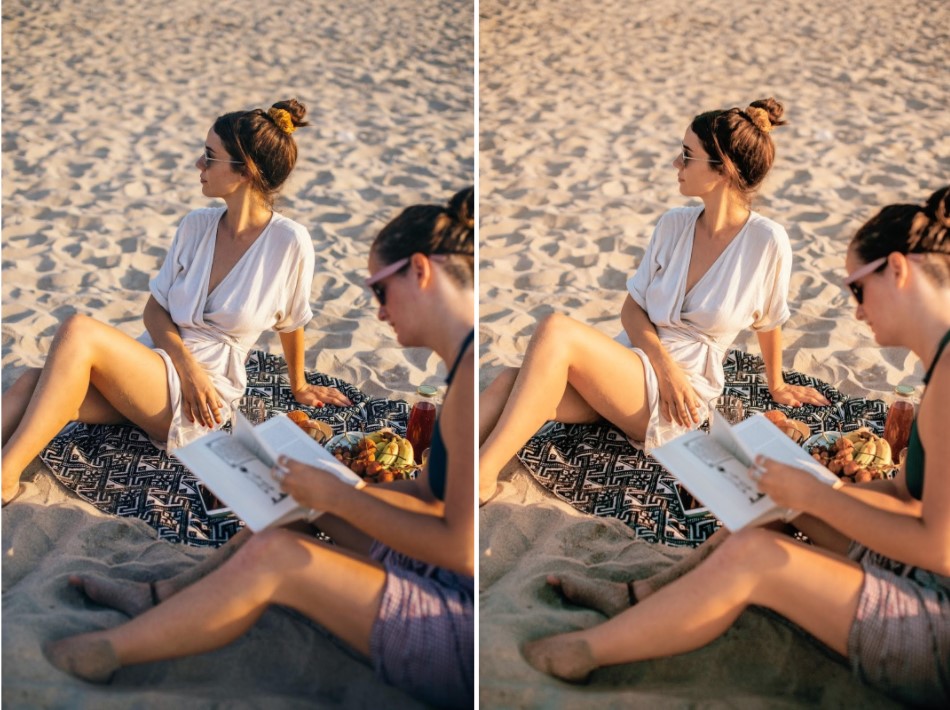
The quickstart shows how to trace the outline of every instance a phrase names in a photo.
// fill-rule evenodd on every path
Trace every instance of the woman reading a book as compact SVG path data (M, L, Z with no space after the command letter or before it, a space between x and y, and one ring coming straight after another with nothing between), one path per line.
M275 473L283 489L304 506L326 512L318 524L337 544L328 545L303 532L272 528L221 548L195 570L152 584L71 579L95 600L139 616L120 627L61 640L47 646L47 655L58 668L92 681L106 681L120 666L196 654L223 646L247 631L270 604L289 606L315 620L371 660L380 677L434 705L469 706L473 703L474 439L474 208L472 188L459 192L447 206L419 205L408 208L381 231L370 250L368 283L379 300L378 318L392 325L400 345L433 349L447 366L450 384L433 436L427 468L418 479L355 487L304 462L282 461Z
M750 327L757 333L772 399L783 405L829 404L816 390L783 382L781 325L790 317L786 302L792 257L787 234L781 226L749 209L751 197L767 175L774 161L773 128L782 124L783 106L773 99L754 101L748 108L708 111L695 117L685 132L682 151L674 161L682 195L701 199L702 205L672 209L661 217L637 271L627 282L628 294L621 310L622 336L615 341L595 328L558 313L545 318L531 338L521 368L504 371L480 397L480 498L484 501L496 494L499 471L547 419L579 424L607 419L648 451L703 422L709 401L723 392L722 358L738 333Z
M692 569L662 585L636 587L599 582L600 592L583 580L548 578L572 600L617 615L602 625L525 644L524 655L535 668L568 680L581 680L597 667L678 654L701 647L724 633L749 605L760 605L783 615L847 659L858 678L906 703L946 707L950 701L950 443L945 426L950 416L950 186L935 193L924 206L901 204L887 206L856 233L846 254L846 283L856 298L858 319L869 323L878 345L910 348L925 365L925 388L903 465L895 478L834 488L803 471L774 461L758 460L749 475L778 505L802 512L792 523L816 544L810 546L777 531L751 527L719 537L719 545L704 545L689 557ZM634 589L628 603L616 603Z
M169 451L220 425L229 417L230 405L244 393L246 382L244 360L261 333L269 327L278 331L288 367L291 388L298 402L315 407L324 403L348 405L350 401L337 390L307 384L304 371L304 326L312 316L309 301L314 265L313 243L306 228L273 211L274 198L296 164L297 148L292 133L305 123L306 106L292 99L274 104L270 109L232 112L219 117L207 134L205 148L196 162L204 197L223 199L225 206L194 210L182 220L160 272L150 281L150 294L143 316L146 333L136 340L108 325L77 313L67 318L56 333L43 369L28 370L2 396L2 497L4 506L20 493L19 478L27 465L71 419L92 424L135 424Z

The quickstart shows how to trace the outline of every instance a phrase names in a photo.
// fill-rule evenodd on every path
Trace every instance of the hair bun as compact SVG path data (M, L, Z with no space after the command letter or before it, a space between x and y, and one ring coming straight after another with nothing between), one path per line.
M474 187L470 186L456 193L449 201L447 206L447 210L453 218L464 226L469 229L473 229L475 225Z
M293 133L298 128L304 126L309 125L304 119L307 110L305 105L294 99L276 102L268 111L268 115L281 130L288 135Z
M928 199L924 209L925 213L934 224L945 228L950 227L950 185L935 192Z
M762 99L752 102L744 112L749 118L753 124L765 133L769 133L777 126L784 125L786 122L781 119L784 113L784 108L781 103L770 97L766 99Z

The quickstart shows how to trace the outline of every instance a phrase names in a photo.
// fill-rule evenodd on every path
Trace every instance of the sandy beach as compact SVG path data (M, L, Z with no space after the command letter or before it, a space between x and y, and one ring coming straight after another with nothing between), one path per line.
M850 396L882 397L900 383L920 387L923 368L911 354L875 346L868 328L854 319L853 300L842 285L844 250L854 230L885 203L921 201L950 179L950 118L946 110L950 71L945 49L950 10L938 0L894 4L879 0L859 4L803 0L721 3L713 0L577 3L483 0L480 5L480 384L483 389L503 367L518 365L537 322L552 311L565 312L613 336L620 332L619 314L627 279L642 256L657 218L668 208L688 203L678 192L673 161L689 121L700 111L746 104L772 95L785 104L788 124L773 132L778 159L753 207L787 228L795 257L790 293L791 319L785 326L784 367L818 377ZM589 569L593 575L614 580L652 573L680 552L634 540L631 531L618 521L584 517L546 492L515 462L503 475L503 492L480 516L480 701L483 707L716 707L891 706L890 701L852 679L848 670L809 641L758 611L747 612L726 636L705 649L673 659L622 666L597 673L590 686L572 687L534 671L519 654L519 644L554 632L589 626L603 617L562 603L544 587L544 574ZM734 346L758 353L752 332L741 335Z
M13 1L3 5L2 382L5 390L26 367L41 366L59 322L73 311L91 315L134 337L140 334L149 278L158 271L180 219L190 210L212 204L202 196L195 163L214 118L225 112L261 107L295 96L308 106L311 125L296 132L300 158L277 209L310 229L317 258L311 301L315 316L307 328L306 367L347 380L371 396L404 398L423 383L442 386L445 371L433 354L399 347L363 285L369 245L380 227L404 207L417 202L441 202L474 179L474 3L397 0L389 3L291 0L275 5L226 0L210 8L182 0L116 3L79 0L39 4ZM413 699L378 682L371 670L314 627L286 611L270 610L250 634L220 652L123 671L112 686L90 686L58 672L41 656L40 643L73 632L114 625L123 617L85 602L65 584L69 573L119 574L130 577L172 574L200 559L207 551L161 542L144 522L105 516L66 492L40 466L25 475L26 493L3 513L2 701L5 707L272 707L413 707ZM266 334L257 347L279 353L277 334Z

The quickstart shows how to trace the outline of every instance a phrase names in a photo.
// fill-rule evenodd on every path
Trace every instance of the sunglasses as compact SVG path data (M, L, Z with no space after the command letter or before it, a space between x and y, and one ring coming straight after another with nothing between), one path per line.
M887 265L888 257L881 257L863 266L851 274L845 279L844 284L848 286L852 293L858 305L863 305L863 284L859 280L873 273L883 271Z
M679 157L685 165L690 161L704 162L718 164L723 161L719 160L706 158L693 157L687 154L685 148L680 151Z
M386 306L386 288L383 282L390 277L406 269L409 265L410 261L410 257L405 257L381 269L364 281L365 285L371 289L381 307Z
M213 162L218 162L234 164L244 164L243 161L238 161L221 159L217 159L210 156L208 149L205 149L202 154L202 158L207 165Z

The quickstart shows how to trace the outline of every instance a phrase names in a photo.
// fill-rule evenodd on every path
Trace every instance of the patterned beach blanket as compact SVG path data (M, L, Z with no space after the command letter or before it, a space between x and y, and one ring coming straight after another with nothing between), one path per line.
M517 456L539 483L578 510L593 515L618 518L632 528L639 539L676 546L696 546L709 537L721 524L711 513L686 516L674 486L675 479L654 459L633 446L623 433L608 423L573 426L549 421L531 440ZM850 431L864 425L878 434L882 434L888 407L884 401L859 398L849 399L823 381L794 371L785 371L787 383L815 387L833 404L825 407L807 406L795 408L776 405L769 396L762 358L732 349L725 359L725 393L741 398L748 414L778 408L788 416L807 422L813 433L826 430Z
M198 496L195 477L173 456L155 447L143 431L133 426L74 424L62 431L41 454L41 458L63 485L100 510L114 515L141 518L155 528L162 539L199 546L220 546L245 525L233 514L209 519ZM307 381L312 384L338 388L354 403L351 407L308 408L297 403L286 383L286 365L283 358L260 351L252 351L246 365L248 380L247 394L264 397L269 415L296 409L307 411L311 418L327 422L335 432L374 430L387 425L404 434L410 405L402 400L371 399L350 383L319 373L307 372Z

